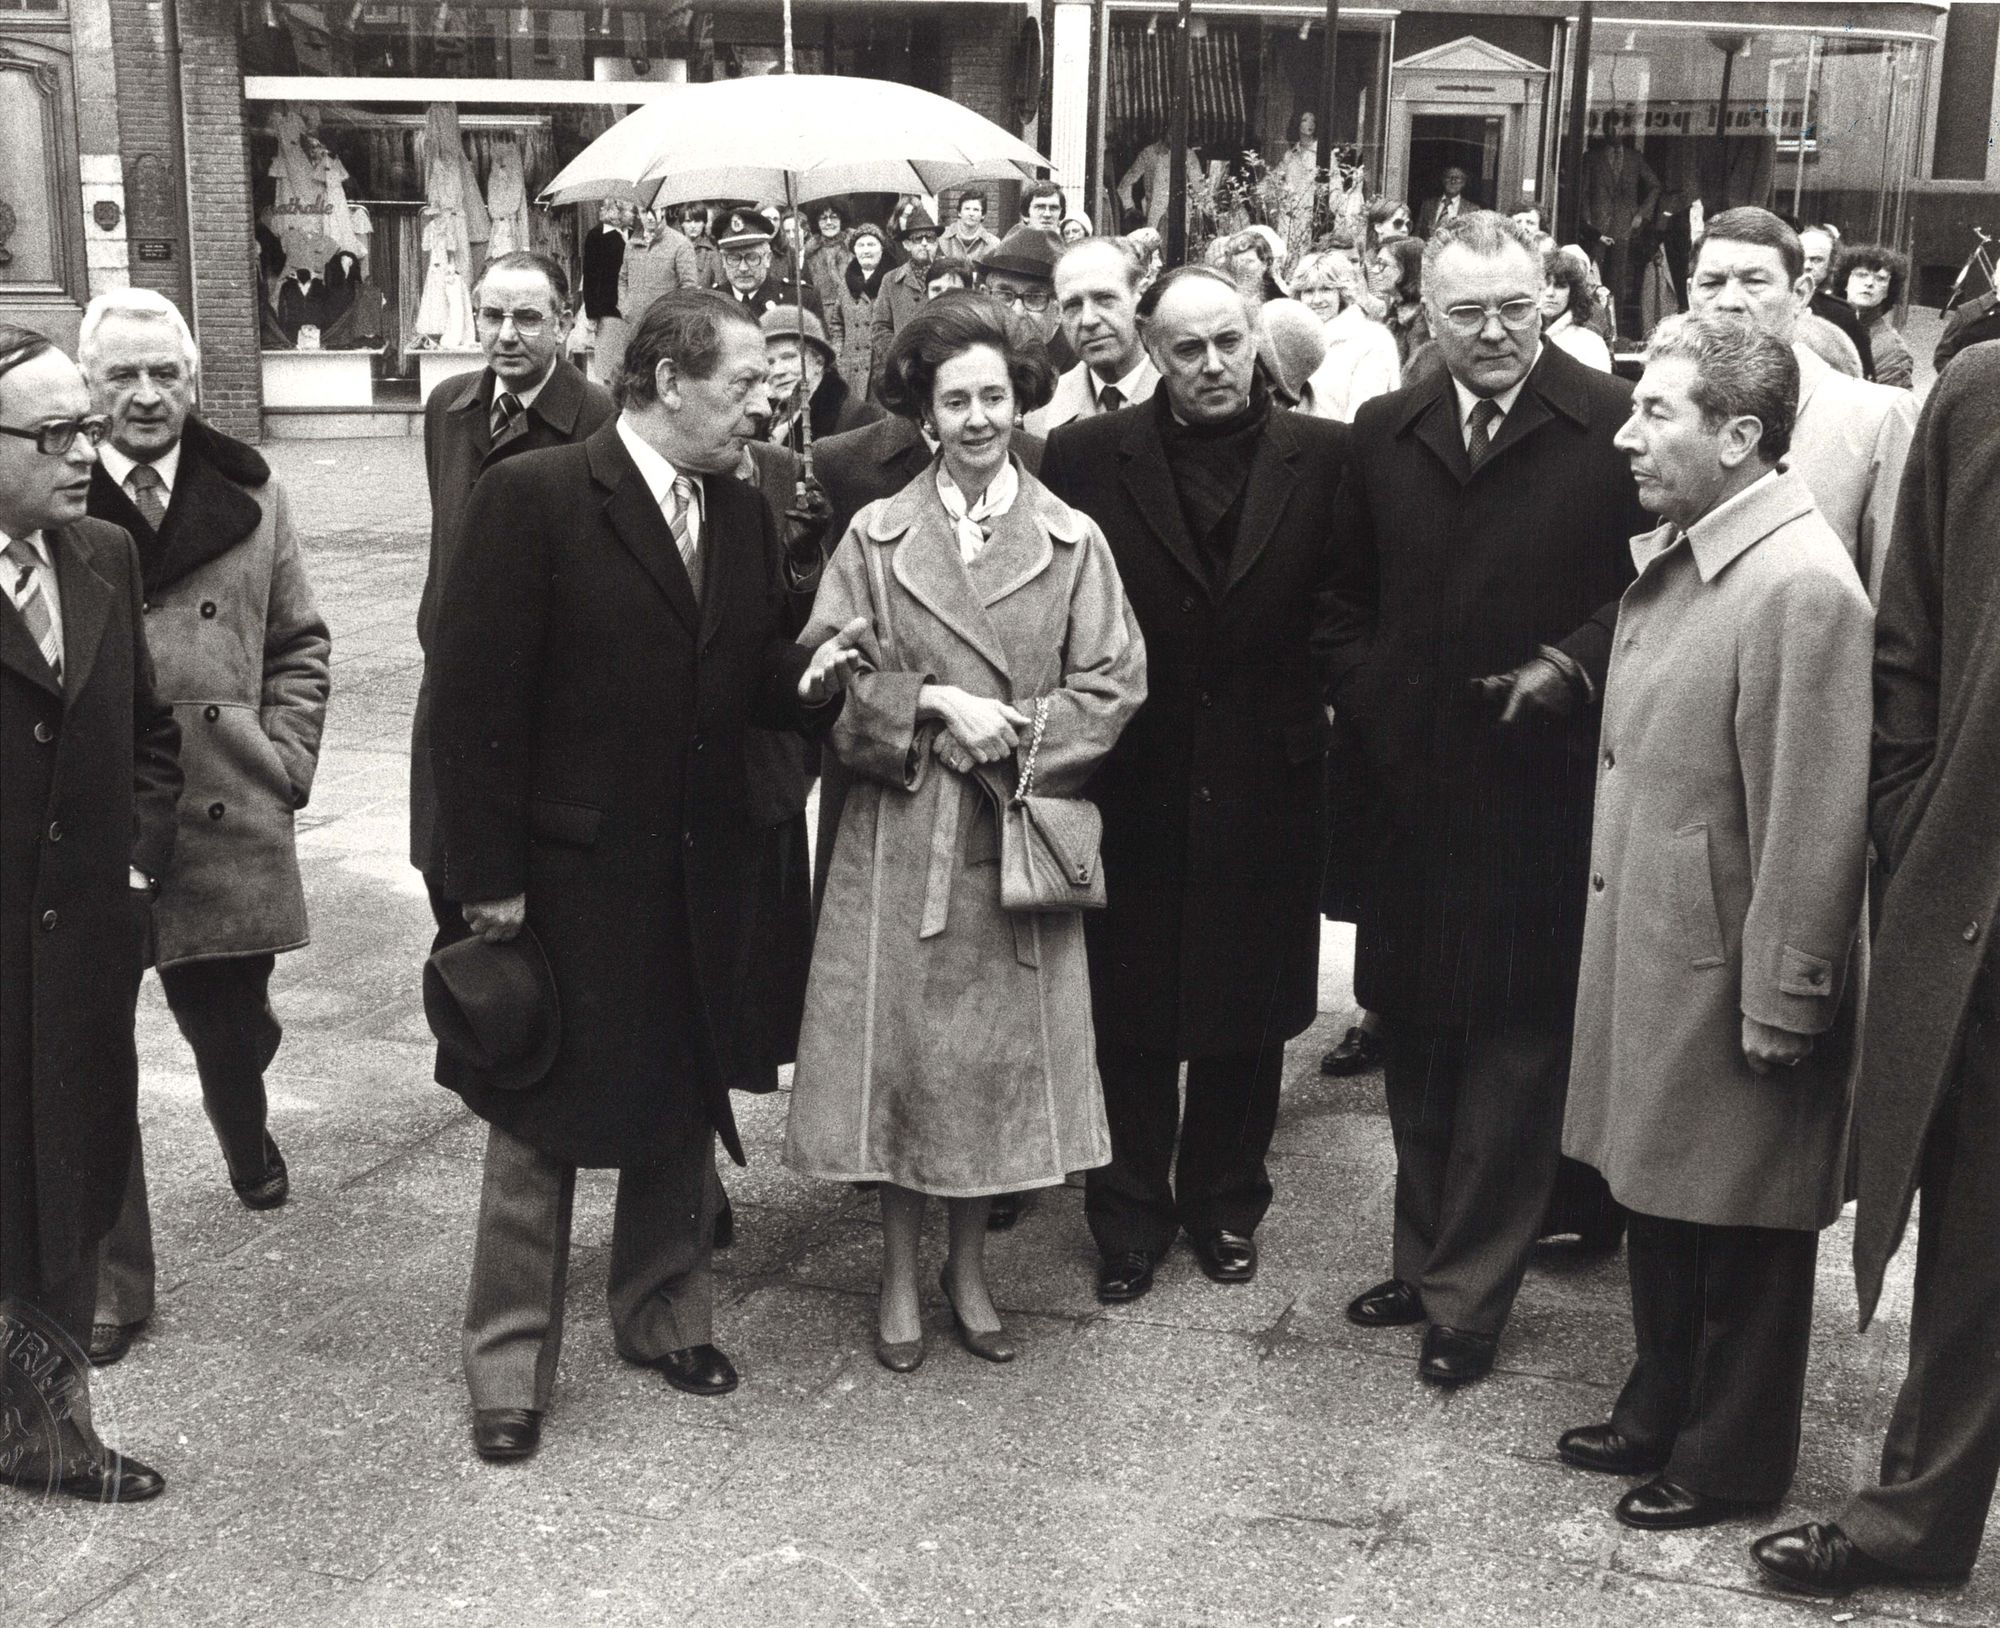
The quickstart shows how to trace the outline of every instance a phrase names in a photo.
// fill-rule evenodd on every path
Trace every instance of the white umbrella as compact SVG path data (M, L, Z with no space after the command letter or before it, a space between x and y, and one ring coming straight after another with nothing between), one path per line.
M543 189L539 201L553 206L616 197L655 207L706 199L782 199L794 205L854 192L932 193L972 180L1029 180L1051 167L1046 156L985 118L937 95L898 83L842 76L776 74L685 86L634 111L590 145Z

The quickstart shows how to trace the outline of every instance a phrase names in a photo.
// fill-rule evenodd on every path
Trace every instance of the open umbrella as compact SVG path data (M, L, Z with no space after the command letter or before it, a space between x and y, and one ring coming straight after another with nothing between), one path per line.
M574 204L613 196L656 208L682 202L720 198L781 199L790 207L852 192L932 193L973 180L1029 180L1051 168L1046 157L989 120L942 97L899 83L845 76L781 74L689 85L637 109L590 144L540 192L542 204ZM802 255L793 275L803 351ZM811 472L810 415L802 425L806 472Z

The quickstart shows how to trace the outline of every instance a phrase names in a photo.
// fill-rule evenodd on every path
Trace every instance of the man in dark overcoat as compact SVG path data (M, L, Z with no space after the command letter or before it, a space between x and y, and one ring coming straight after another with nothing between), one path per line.
M621 415L584 443L506 460L476 485L437 621L433 737L446 896L461 901L469 927L491 941L533 931L552 969L563 1027L551 1070L530 1090L506 1090L454 1052L440 1052L439 1078L491 1124L463 1344L479 1453L513 1459L535 1451L559 1352L571 1198L578 1165L620 1169L609 1290L616 1348L691 1395L718 1396L736 1387L736 1370L711 1341L714 1141L743 1161L730 1106L746 875L757 851L747 815L745 729L818 726L856 658L838 638L814 653L791 643L770 512L757 491L731 477L754 430L766 371L762 334L741 307L709 291L679 291L659 298L633 328L620 383Z
M1398 1158L1392 1278L1356 1297L1347 1314L1365 1327L1430 1321L1420 1371L1441 1384L1485 1375L1556 1183L1587 879L1597 726L1596 691L1609 657L1607 623L1633 571L1628 539L1651 527L1614 436L1627 414L1631 387L1541 343L1532 304L1542 280L1533 237L1498 214L1480 211L1440 225L1425 251L1428 320L1445 365L1434 378L1363 405L1353 430L1352 547L1344 551L1333 651L1333 704L1367 756L1382 797L1381 840L1358 923L1356 997L1389 1020L1385 1087Z
M1346 427L1274 408L1255 375L1255 325L1234 285L1208 268L1183 268L1156 283L1140 307L1144 335L1162 382L1149 402L1062 426L1050 437L1040 475L1053 492L1103 527L1148 647L1149 697L1087 789L1102 810L1108 907L1088 921L1093 1004L1113 1160L1087 1176L1086 1213L1102 1258L1096 1292L1108 1303L1144 1295L1158 1261L1184 1229L1206 1274L1220 1283L1247 1282L1256 1272L1254 1233L1273 1196L1265 1158L1275 1126L1285 1042L1308 1027L1316 1011L1326 718L1324 648L1334 561L1348 530L1337 496L1347 460ZM1177 1091L1181 1061L1188 1062L1185 1115Z
M1830 1597L1864 1586L1962 1581L1976 1561L2000 1472L2000 987L2000 822L1994 811L2000 768L2000 500L2000 341L1961 352L1928 399L1907 467L1877 617L1871 819L1879 909L1852 1128L1859 1188L1853 1248L1863 1327L1877 1310L1885 1273L1921 1191L1909 1366L1888 1427L1879 1482L1856 1492L1836 1522L1809 1524L1760 1539L1752 1550L1764 1573L1785 1588Z
M563 361L564 342L572 320L568 277L552 259L524 250L489 262L474 293L476 332L487 357L486 367L442 381L425 404L425 464L432 511L428 567L418 607L417 638L427 660L435 642L441 599L474 485L483 472L519 454L583 441L616 414L609 393ZM443 865L429 755L432 708L428 664L420 683L412 724L410 763L410 862L423 874L437 929L436 947L455 941L467 932L460 909L439 891Z
M0 323L0 676L0 1152L0 1480L97 1501L140 1501L164 1490L160 1474L103 1446L90 1427L85 1347L96 1300L98 1247L118 1212L130 1166L138 1096L133 1004L148 945L152 893L171 862L180 779L174 712L156 696L143 626L141 570L128 534L84 515L96 442L102 431L80 371L37 332ZM22 1440L18 1431L39 1414L48 1432ZM51 1380L68 1395L47 1412Z
M195 412L199 357L179 310L154 290L129 288L95 297L83 315L78 353L97 409L111 420L91 482L89 512L127 530L138 549L157 691L176 710L184 781L174 865L154 904L155 958L162 992L194 1059L204 1104L237 1199L253 1210L276 1208L289 1193L289 1170L269 1127L264 1077L284 1034L269 997L276 956L308 942L308 918L293 829L313 784L330 687L330 639L314 600L288 497L257 450L210 427ZM104 1243L90 1353L96 1365L119 1360L154 1307L155 1265L142 1142L135 1138L131 1179L117 1225Z

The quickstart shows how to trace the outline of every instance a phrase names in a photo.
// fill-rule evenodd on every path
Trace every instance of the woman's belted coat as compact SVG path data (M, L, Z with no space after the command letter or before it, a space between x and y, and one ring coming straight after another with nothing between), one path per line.
M932 754L936 728L917 719L918 691L931 681L1002 699L1032 717L1039 697L1051 700L1035 781L1038 794L1075 797L1145 697L1145 650L1107 542L1093 521L1062 503L1017 465L1021 491L971 566L964 564L930 466L900 493L861 511L830 561L804 642L816 643L857 615L868 618L867 671L853 684L830 744L854 780L842 814L819 923L786 1141L787 1164L824 1179L888 1181L941 1196L974 1196L1060 1183L1067 1172L1107 1162L1109 1144L1097 1070L1081 914L1009 915L1000 905L999 824L990 788L1013 789L1016 763L1005 759L981 776L955 774Z

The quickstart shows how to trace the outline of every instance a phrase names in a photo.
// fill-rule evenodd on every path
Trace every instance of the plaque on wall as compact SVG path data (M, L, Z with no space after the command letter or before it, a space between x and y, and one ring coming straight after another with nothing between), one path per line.
M137 258L143 263L165 263L173 260L173 243L169 240L138 240L137 245Z

